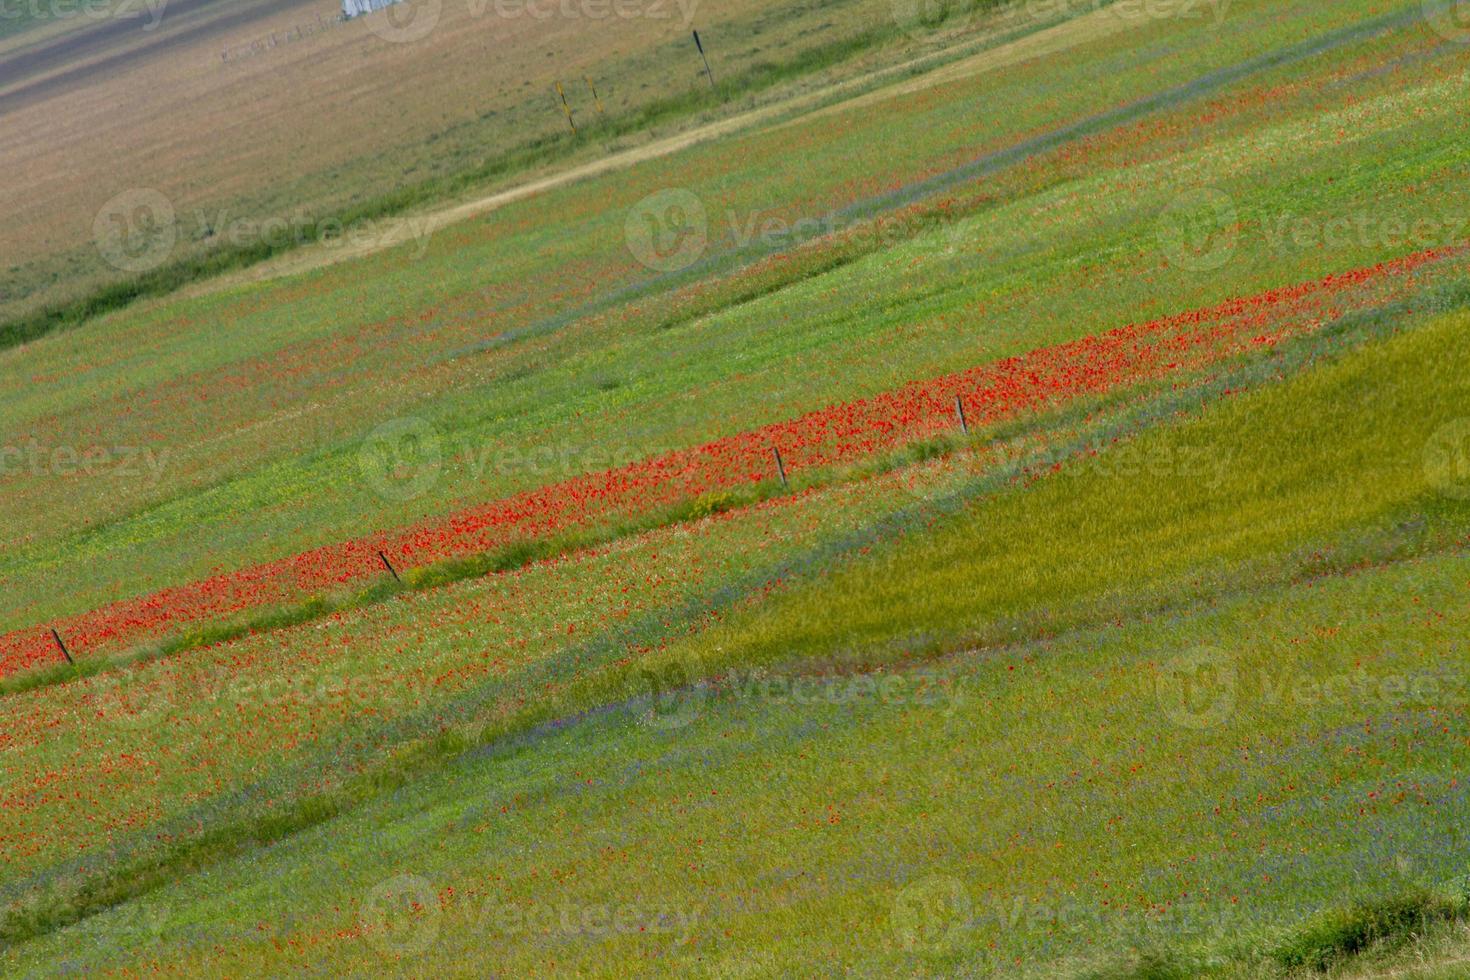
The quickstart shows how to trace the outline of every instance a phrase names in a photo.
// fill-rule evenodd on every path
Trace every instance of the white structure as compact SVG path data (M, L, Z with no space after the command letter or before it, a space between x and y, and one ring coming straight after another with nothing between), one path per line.
M344 19L348 19L380 9L401 1L399 0L342 0L342 7Z

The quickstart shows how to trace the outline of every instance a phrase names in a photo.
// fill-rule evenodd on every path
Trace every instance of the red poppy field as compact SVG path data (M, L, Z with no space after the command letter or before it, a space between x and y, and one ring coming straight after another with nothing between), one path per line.
M309 245L109 306L0 353L0 535L0 971L8 975L868 975L1111 978L1452 976L1470 948L1470 869L1460 830L1470 702L1470 260L1470 35L1432 1L1117 2L894 11L886 27L806 67L650 116L634 144L610 127L402 212L422 233L344 249Z
M414 528L374 535L101 609L85 617L59 622L71 651L80 653L141 642L263 605L287 602L385 574L378 555L385 554L397 569L408 570L615 517L634 517L718 491L771 481L778 451L788 474L851 463L952 430L958 424L957 399L970 423L985 427L1066 404L1069 400L1185 373L1339 318L1356 305L1384 301L1411 288L1416 269L1460 255L1459 246L1428 251L1366 268L1042 350L847 405L834 406L791 421L533 491ZM58 652L48 628L37 627L0 637L0 672L7 673L55 660Z

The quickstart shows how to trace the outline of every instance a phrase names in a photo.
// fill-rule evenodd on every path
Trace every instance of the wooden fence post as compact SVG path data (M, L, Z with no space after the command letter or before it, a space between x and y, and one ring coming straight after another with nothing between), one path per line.
M51 632L56 643L65 658L69 664L75 667L75 663L59 633L55 628L51 628Z

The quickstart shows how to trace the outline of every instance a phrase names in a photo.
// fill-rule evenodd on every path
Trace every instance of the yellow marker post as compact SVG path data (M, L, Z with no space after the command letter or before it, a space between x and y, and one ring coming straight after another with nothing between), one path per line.
M555 87L558 94L568 122L574 135L576 133L576 129L571 110L567 102L563 88L559 81L555 83Z

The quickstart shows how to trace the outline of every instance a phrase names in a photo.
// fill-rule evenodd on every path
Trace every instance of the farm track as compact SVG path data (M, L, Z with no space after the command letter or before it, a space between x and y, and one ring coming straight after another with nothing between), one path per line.
M765 125L790 126L1021 64L1131 29L1131 20L1106 7L1022 36L910 78L884 83L880 79L905 74L946 55L942 52L881 69L669 136L555 173L476 198L419 214L411 227L397 227L369 242L351 246L307 247L259 265L187 288L182 295L205 295L240 284L265 282L305 273L403 245L416 235L429 234L458 223L482 217L510 204L577 182L616 172L704 143ZM969 47L963 43L950 49Z
M851 223L880 216L977 178L987 177L1078 141L1216 91L1259 72L1313 56L1400 27L1414 17L1412 12L1399 12L1211 73L1187 84L1029 137L1021 142L887 192L854 202L828 215L839 223ZM407 239L485 215L503 206L573 182L631 166L746 127L733 125L741 118L780 114L780 106L764 109L504 191L395 227L370 244L351 248L306 248L266 263L189 288L189 295L204 295L226 287L287 277L402 245ZM749 247L732 251L711 250L688 269L621 286L594 300L443 355L450 360L526 338L555 332L587 316L598 314L649 290L754 265L783 249ZM876 92L866 93L779 125L792 126L818 115L825 115L1003 67L1115 32L1115 26L1094 27L1084 36L1058 33L1072 21ZM1104 9L1078 20L1089 20L1103 15L1126 26L1128 22ZM295 421L301 414L294 411L280 421ZM822 92L800 98L818 100Z
M343 247L310 247L186 290L184 295L204 295L239 284L266 282L312 271L394 248L457 223L480 218L508 205L583 180L614 173L710 141L769 124L776 128L790 127L1018 65L1135 28L1138 21L1125 10L1105 7L905 79L871 88L876 79L907 72L937 56L905 62L718 121L468 201L415 215L416 221L393 228L368 243ZM875 213L996 171L1071 141L1209 93L1266 70L1282 67L1411 24L1422 16L1417 9L1405 9L1212 72L1189 83L1033 137L960 166L842 210L841 217Z

